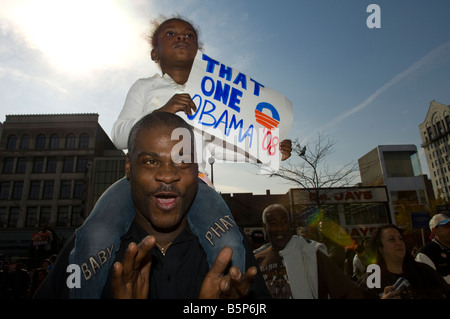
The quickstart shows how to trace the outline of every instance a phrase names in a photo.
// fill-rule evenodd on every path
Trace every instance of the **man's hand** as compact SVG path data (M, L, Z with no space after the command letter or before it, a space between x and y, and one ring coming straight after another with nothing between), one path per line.
M202 285L199 298L202 299L235 299L244 297L249 293L251 284L257 272L257 268L253 267L249 268L246 274L242 274L240 270L236 267L231 267L228 275L223 275L231 259L232 253L232 249L229 247L224 247L219 253L211 269L206 275Z
M291 156L292 148L292 144L291 140L287 139L284 140L279 143L279 148L281 152L282 156L281 160L283 161L287 159Z
M155 111L159 111L172 113L176 113L180 111L182 111L186 114L188 115L192 115L192 112L196 112L197 111L197 107L193 101L192 100L190 95L186 93L180 93L182 94L177 94L173 95L171 99L163 106Z
M149 279L151 264L151 250L155 244L156 241L154 236L147 236L137 245L134 243L130 243L125 254L123 263L117 262L113 265L114 269L112 284L114 298L119 299L146 299L149 291Z

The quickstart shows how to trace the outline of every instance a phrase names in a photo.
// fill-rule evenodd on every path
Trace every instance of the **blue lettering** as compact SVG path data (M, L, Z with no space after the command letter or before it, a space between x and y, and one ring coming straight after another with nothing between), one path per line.
M186 114L189 120L193 120L199 112L200 111L200 107L202 104L202 97L198 94L197 94L192 97L192 101L196 104L197 108L197 111L192 115ZM199 103L195 103L195 99L197 98L200 99Z
M243 93L243 92L235 88L232 88L230 99L228 106L238 112L240 112L240 108L238 105L240 102L240 97L242 97Z
M211 102L207 100L205 100L204 106L199 117L198 122L199 123L206 126L213 126L215 123L215 117L211 114L216 108L216 106ZM203 120L203 115L206 115L212 118L212 123L208 123L201 120ZM210 103L211 107L208 111L206 105Z
M226 105L228 101L228 98L230 94L230 85L225 83L224 87L222 87L222 83L221 81L217 81L216 90L215 89L214 99L220 102L220 101L224 104Z
M220 65L219 73L218 76L230 82L232 78L233 69L209 57L204 53L202 56L203 61L207 61L206 72L210 73L214 73L215 67L216 65ZM247 78L245 74L239 73L234 80L232 84L239 85L243 88L241 89L247 90ZM260 89L265 87L264 85L251 78L250 79L254 84L254 89L253 93L256 97L260 95ZM212 96L212 91L206 91L210 94L206 96ZM203 81L201 85L204 85ZM205 78L202 80L205 81Z
M243 121L242 119L236 123L236 118L234 114L233 113L229 127L230 128L234 128L232 129L237 130L239 127L239 142L241 142L246 138L244 137L248 136L250 137L250 141L249 148L251 148L253 135L253 125L250 126L245 133L243 137L242 134ZM225 132L227 136L229 135L230 131L227 132L229 133ZM248 132L251 130L251 133Z
M245 138L247 135L250 139L250 142L249 147L250 149L252 144L253 132L254 127L255 126L251 125L250 126L247 130L242 137L240 136L239 142L242 142Z
M242 132L243 122L242 118L239 122L236 123L236 119L235 115L233 115L231 120L230 125L229 127L234 129L235 131L239 126L240 132ZM226 134L227 136L230 134Z
M224 123L225 130L225 135L229 136L227 135L230 133L226 131L229 131L227 127L228 121L228 114L227 110L225 110L217 121L215 125L214 126L215 130L218 127L220 123Z
M209 57L205 54L203 54L202 57L202 59L208 62L207 65L206 72L211 73L215 72L214 71L215 65L219 65L220 63L217 61Z
M224 132L226 136L229 136L232 130L236 131L239 130L238 140L240 144L246 137L249 137L249 146L251 149L253 137L254 126L250 125L243 135L242 133L243 129L243 119L237 120L235 114L232 115L231 120L228 126L228 121L229 115L227 110L223 111L217 121L214 115L214 111L216 110L216 105L210 101L206 100L203 101L200 95L196 94L192 99L193 101L199 98L199 103L195 103L198 105L197 112L191 116L187 115L189 120L194 120L197 115L199 114L198 123L202 125L212 127L216 130L221 123L225 124L224 125Z
M246 90L247 89L247 85L246 76L243 74L241 73L240 72L236 78L233 83L237 85L237 84L241 83L241 87Z
M250 78L251 81L255 83L254 92L253 94L256 96L259 96L260 92L260 87L263 87L264 89L264 85L261 84L254 80Z
M230 67L228 67L223 64L221 64L219 73L219 77L224 78L225 78L226 75L226 80L229 81L231 80L232 76L232 68Z
M204 95L207 96L211 96L214 92L215 88L214 81L211 77L204 76L201 83L201 88ZM206 81L209 81L211 84L211 89L208 91L206 88Z

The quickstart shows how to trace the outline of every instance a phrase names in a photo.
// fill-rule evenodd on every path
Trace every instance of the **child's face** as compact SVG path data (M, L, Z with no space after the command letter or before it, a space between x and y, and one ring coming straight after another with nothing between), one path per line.
M198 50L198 42L197 35L194 28L187 22L182 20L175 19L164 22L161 26L157 36L156 46L152 51L152 60L159 61L161 69L163 72L167 69L174 67L185 67L190 69L194 60L196 54Z

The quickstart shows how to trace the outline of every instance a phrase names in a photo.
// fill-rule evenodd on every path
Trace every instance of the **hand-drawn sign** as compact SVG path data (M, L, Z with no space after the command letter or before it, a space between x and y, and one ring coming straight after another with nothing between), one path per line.
M253 160L270 166L274 169L278 169L279 163L281 157L278 148L279 142L287 138L293 121L293 109L291 101L278 92L266 86L241 72L214 59L199 51L196 57L188 80L186 84L186 92L190 94L198 110L192 115L182 115L186 121L196 129L213 136L217 147L214 151L214 156L220 160L219 154L231 151L242 154L246 161ZM233 161L240 161L235 156ZM224 147L224 143L229 145Z

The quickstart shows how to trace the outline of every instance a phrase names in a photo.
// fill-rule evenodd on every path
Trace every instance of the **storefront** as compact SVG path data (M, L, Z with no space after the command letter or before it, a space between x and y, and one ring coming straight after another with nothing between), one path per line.
M324 224L329 225L332 229L333 235L339 238L350 237L355 240L366 237L369 237L374 229L383 224L392 223L392 220L389 208L387 191L385 186L377 187L363 187L335 188L320 189L318 192L316 189L290 189L289 195L291 215L294 227L312 233Z

